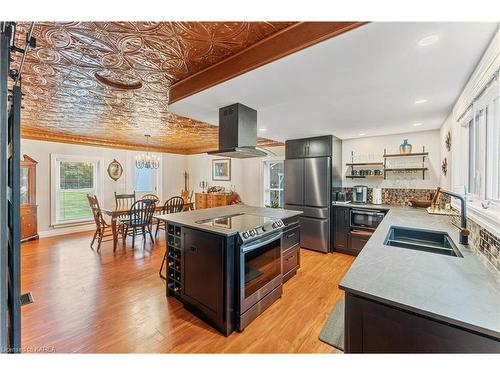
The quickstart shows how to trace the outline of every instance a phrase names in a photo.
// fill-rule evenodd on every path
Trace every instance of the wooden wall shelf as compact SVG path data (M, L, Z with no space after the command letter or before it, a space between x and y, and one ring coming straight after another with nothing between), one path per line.
M425 166L425 158L430 154L425 151L425 147L422 147L422 152L418 152L405 154L388 154L384 148L383 158L384 158L383 162L354 162L354 152L351 152L351 162L345 164L349 169L350 174L346 174L344 178L357 179L387 179L387 172L403 172L422 171L422 179L425 179L425 172L430 169ZM405 158L407 157L421 157L422 159L421 167L407 167L387 168L387 158ZM364 167L371 168L382 167L383 175L365 175L353 174L356 167Z
M369 162L365 163L359 162L361 163L346 163L346 166L379 166L383 166L383 162Z
M422 152L402 154L388 154L384 148L384 156L383 154L384 162L384 180L387 176L387 172L399 172L397 171L405 172L422 171L422 179L425 180L425 172L429 169L425 165L425 159L429 153L425 151L425 146L422 147ZM422 157L421 167L407 167L387 168L387 158L407 158L410 157Z
M381 179L384 177L381 175L367 175L369 176L363 175L346 175L346 178L350 178L354 179L358 178L373 179Z
M424 156L422 157L428 156L428 152L424 152L420 153L416 153L400 154L384 154L383 156L384 158L403 157L413 157Z
M383 170L385 171L425 171L429 169L426 167L417 167L415 168L387 168Z

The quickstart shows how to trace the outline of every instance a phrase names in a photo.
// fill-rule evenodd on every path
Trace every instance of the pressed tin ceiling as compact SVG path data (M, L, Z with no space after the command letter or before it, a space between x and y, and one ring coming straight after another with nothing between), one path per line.
M170 86L235 54L277 32L294 24L290 22L72 22L65 23L44 22L36 23L33 35L37 40L37 48L29 51L23 70L22 90L24 95L22 117L22 137L28 138L136 149L145 148L144 134L151 134L150 149L159 151L189 154L216 149L218 145L218 127L209 124L173 114L167 110ZM29 23L18 23L17 45L22 46ZM261 138L258 145L269 146L278 143ZM18 66L20 54L14 54L14 67Z

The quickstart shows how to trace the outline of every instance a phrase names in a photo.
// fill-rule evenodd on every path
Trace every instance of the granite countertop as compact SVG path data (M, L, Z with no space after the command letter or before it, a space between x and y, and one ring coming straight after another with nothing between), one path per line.
M237 205L233 205L210 208L163 215L155 215L154 217L160 220L168 221L168 222L222 235L229 236L237 234L237 230L229 228L218 227L214 227L197 223L197 221L242 213L271 217L277 219L282 219L299 215L303 212L297 211L272 208L257 207L240 204Z
M452 324L500 339L500 274L487 265L470 247L459 244L458 229L451 224L448 217L428 214L425 209L406 207L375 206L382 208L388 207L389 211L340 283L340 288L348 292ZM449 234L464 258L429 253L427 252L389 246L383 244L391 225L443 231ZM371 208L367 205L362 207Z

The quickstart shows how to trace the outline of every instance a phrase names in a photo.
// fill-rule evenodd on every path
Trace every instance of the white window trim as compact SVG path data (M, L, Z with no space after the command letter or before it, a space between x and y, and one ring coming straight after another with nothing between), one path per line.
M92 222L94 219L78 219L74 220L58 221L56 213L57 213L56 185L58 181L58 174L59 172L56 167L56 160L73 161L84 161L96 163L96 194L101 201L103 189L103 158L89 157L80 155L50 154L51 160L50 166L51 170L50 193L51 200L50 204L51 210L51 226L55 228L67 226L72 226Z
M491 203L488 209L484 209L481 205L480 200L473 200L467 199L467 218L470 219L480 226L487 230L495 236L500 237L500 205L493 203ZM451 206L460 212L460 205L457 200L453 199Z
M486 105L489 105L499 94L499 86L498 82L489 88L481 98L473 105L472 109L462 120L456 127L457 131L454 137L456 143L452 151L452 159L458 162L454 162L453 171L454 191L463 194L465 187L468 187L469 175L469 129L467 125L475 117L478 110L484 110L483 115L486 116ZM496 236L500 238L500 201L489 199L490 204L488 208L484 209L480 203L486 201L486 190L491 188L491 180L486 170L488 166L487 160L491 160L493 157L491 149L487 147L488 138L480 140L483 142L482 147L481 162L484 162L484 170L481 171L481 179L480 190L478 194L471 194L467 192L466 196L467 202L467 217ZM461 206L454 200L452 200L452 206L459 210ZM481 137L486 136L488 129L484 129L483 133L479 132Z
M261 199L261 206L265 206L266 204L267 193L272 190L281 190L279 189L269 189L267 188L266 163L279 162L284 162L285 158L282 156L277 156L273 157L268 157L264 159L262 159L261 164ZM284 194L284 190L283 188L283 192Z

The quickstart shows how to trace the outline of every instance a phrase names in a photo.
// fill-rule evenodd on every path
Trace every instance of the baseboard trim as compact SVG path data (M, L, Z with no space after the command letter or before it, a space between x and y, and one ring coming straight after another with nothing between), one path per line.
M41 231L38 233L40 238L43 238L56 236L74 233L76 233L88 231L95 230L95 224L87 224L89 225L75 226L67 227L45 230L47 231Z

